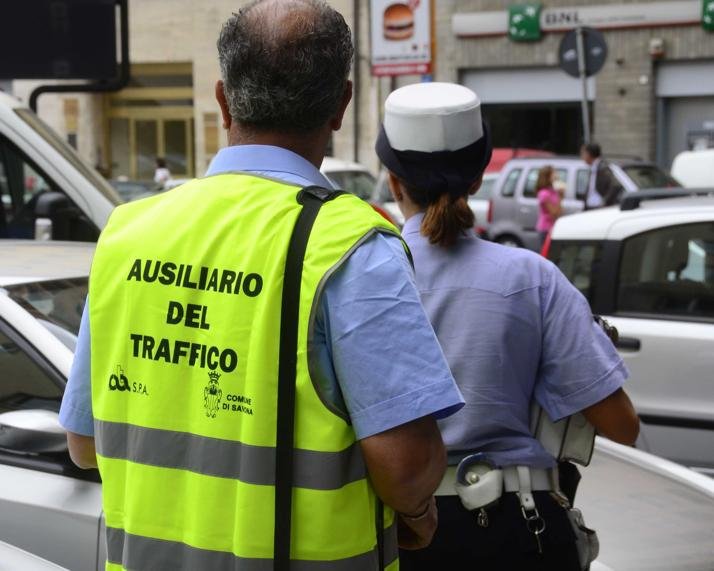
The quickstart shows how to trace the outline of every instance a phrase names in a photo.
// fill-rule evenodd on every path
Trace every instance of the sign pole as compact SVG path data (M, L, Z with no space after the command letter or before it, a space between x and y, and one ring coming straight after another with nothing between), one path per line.
M590 124L587 77L586 60L584 36L583 28L579 26L576 30L576 38L578 65L579 74L582 84L582 99L581 103L583 124L584 142L586 144L590 143L591 139Z

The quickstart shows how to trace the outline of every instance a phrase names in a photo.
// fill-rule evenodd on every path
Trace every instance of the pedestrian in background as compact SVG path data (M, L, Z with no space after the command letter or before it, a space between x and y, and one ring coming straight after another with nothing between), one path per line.
M398 547L415 548L427 546L437 525L434 492L445 470L445 449L435 420L456 411L464 404L421 303L404 245L395 228L355 195L336 193L319 170L333 132L339 129L351 96L352 33L341 15L321 0L265 0L249 3L223 25L217 45L222 78L214 88L229 144L214 157L206 176L154 197L120 206L114 211L97 245L77 348L60 413L73 460L81 467L100 467L109 569L158 570L318 569L393 570L398 567Z
M574 532L561 497L555 495L557 482L556 462L530 431L530 410L535 400L554 421L581 411L601 434L622 443L633 444L638 434L638 418L622 387L628 373L613 344L592 318L588 302L553 264L529 250L509 248L476 237L467 198L478 189L492 150L489 127L482 121L478 97L464 86L435 83L408 86L393 92L386 101L384 123L375 148L387 170L390 189L406 220L402 233L413 255L418 289L466 403L462 412L440 422L450 466L438 491L439 527L430 548L401 555L403 571L446 569L576 571L581 569ZM490 481L489 473L502 474L503 493L494 504L473 512L466 510L455 490L457 464L479 451L487 468L482 482Z
M157 157L155 163L156 161L156 166L154 176L154 182L161 187L163 187L165 183L171 180L171 174L167 166L166 160L161 157Z
M536 227L541 239L541 245L543 244L548 234L552 229L556 221L562 214L562 194L555 188L557 176L555 169L552 166L548 165L541 168L538 174L536 186L539 209L539 213Z
M615 180L606 161L602 157L602 151L600 145L596 143L589 143L582 146L580 152L581 158L590 168L590 175L588 191L586 196L585 205L585 209L590 209L614 205L619 202L622 187Z

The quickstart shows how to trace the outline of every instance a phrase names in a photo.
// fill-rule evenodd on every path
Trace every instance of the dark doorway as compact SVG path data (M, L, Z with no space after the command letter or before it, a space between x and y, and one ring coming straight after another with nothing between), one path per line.
M495 147L540 149L562 154L577 154L583 138L580 104L575 102L557 103L497 104L483 104L483 112L492 129Z

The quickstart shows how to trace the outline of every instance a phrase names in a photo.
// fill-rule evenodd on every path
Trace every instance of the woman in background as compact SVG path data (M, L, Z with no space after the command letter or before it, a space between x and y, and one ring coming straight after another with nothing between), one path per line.
M539 213L536 228L541 238L541 245L543 244L548 234L552 229L556 221L562 214L562 196L555 187L557 176L553 166L544 166L539 172L536 185L539 208Z

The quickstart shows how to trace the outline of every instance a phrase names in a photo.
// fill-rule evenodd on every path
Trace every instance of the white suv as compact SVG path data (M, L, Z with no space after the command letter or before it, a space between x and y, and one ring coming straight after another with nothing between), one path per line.
M687 191L663 189L633 193L624 198L622 205L561 218L557 223L543 251L590 301L593 312L605 316L620 332L619 350L633 375L627 387L643 422L639 447L714 475L714 190Z

